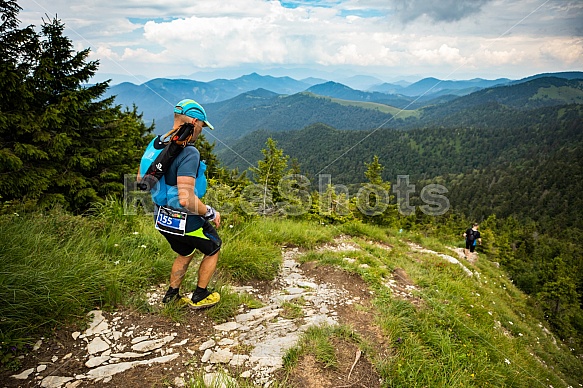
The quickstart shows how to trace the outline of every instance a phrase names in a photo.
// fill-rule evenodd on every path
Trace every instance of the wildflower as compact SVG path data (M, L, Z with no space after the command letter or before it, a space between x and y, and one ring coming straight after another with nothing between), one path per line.
M488 311L488 314L492 316L493 315L491 311Z
M137 235L140 233L136 231L132 233L134 234L132 235Z
M471 375L472 378L476 376L475 375L473 372Z
M509 321L509 324L513 325L513 322L511 321Z
M402 343L403 342L402 337L401 339L400 337L396 339L397 344L398 343Z
M114 262L114 265L117 265L121 262L118 260Z
M505 359L505 364L506 362L509 366L511 362L509 361L511 360Z
M119 247L119 244L115 243L117 244L114 244L114 247Z
M147 246L145 245L141 245L140 248L147 248Z
M521 338L523 335L522 333L518 333L518 334Z
M234 227L231 223L229 226L229 228L233 228Z
M481 295L479 293L475 293L475 295L479 297Z
M19 217L19 214L15 212L14 215L17 217Z

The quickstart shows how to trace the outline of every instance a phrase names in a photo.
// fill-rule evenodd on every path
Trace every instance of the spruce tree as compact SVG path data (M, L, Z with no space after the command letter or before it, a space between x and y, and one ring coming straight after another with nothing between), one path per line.
M264 188L264 195L269 196L276 203L283 200L277 189L288 168L288 162L289 156L284 154L282 149L277 148L277 142L271 138L268 138L266 142L266 148L261 151L264 156L263 160L258 161L258 166L251 169L256 178L256 182Z
M87 61L89 49L74 53L71 41L63 35L64 25L57 18L43 22L40 34L33 35L31 26L24 30L16 29L17 23L3 24L3 36L26 36L30 40L23 43L17 39L12 45L3 39L2 50L13 54L4 68L14 80L15 90L0 101L0 136L2 143L0 160L3 178L0 182L0 196L3 201L20 200L34 200L40 205L60 203L75 211L85 211L91 204L108 196L120 196L123 192L123 175L135 172L152 129L145 126L136 109L122 111L120 106L114 106L114 97L99 99L108 87L108 82L86 84L98 69L98 61ZM14 2L0 3L9 10L14 10Z

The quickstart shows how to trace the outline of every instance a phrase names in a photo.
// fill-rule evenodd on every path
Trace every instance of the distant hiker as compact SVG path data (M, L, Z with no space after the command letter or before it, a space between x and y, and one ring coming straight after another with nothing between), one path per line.
M201 169L200 153L193 144L200 134L204 126L213 129L202 106L192 99L186 99L177 103L174 109L174 123L171 131L152 140L143 155L138 173L138 179L141 180L140 172L146 174L154 169L152 165L156 159L155 166L163 177L155 180L156 186L151 190L152 198L155 204L155 227L166 239L177 256L173 263L170 275L170 284L162 302L178 301L196 309L209 307L219 302L220 293L207 291L207 287L215 271L222 242L216 230L220 225L221 217L219 212L202 202L200 198L206 190L206 179ZM180 295L179 289L196 249L205 254L199 266L197 287L190 298ZM164 149L174 151L162 153ZM202 180L204 187L199 187Z
M464 253L467 259L469 259L471 254L475 251L476 243L482 244L481 236L479 230L478 232L479 224L475 222L470 229L469 227L463 235L466 241L466 246L464 250Z

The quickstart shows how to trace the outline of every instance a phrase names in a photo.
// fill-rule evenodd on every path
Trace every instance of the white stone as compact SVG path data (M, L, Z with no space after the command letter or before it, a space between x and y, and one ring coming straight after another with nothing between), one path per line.
M249 357L248 355L233 355L233 356L230 362L229 361L229 365L234 366L240 366L244 365L245 361L246 361L250 358Z
M77 340L81 334L81 333L77 331L72 333L72 338L75 340Z
M299 287L317 289L318 287L318 285L316 283L304 281L299 281L297 284Z
M138 358L146 356L151 354L151 352L143 353L130 352L126 352L124 353L117 353L111 354L111 357L118 358Z
M87 346L87 350L90 355L98 353L106 350L109 349L109 345L99 337L95 337Z
M150 337L148 336L139 336L141 337L136 337L131 340L131 343L134 344L145 341L150 339Z
M295 295L304 293L306 291L304 288L294 287L290 287L285 289L290 295Z
M175 337L176 336L167 336L163 338L156 340L141 342L136 344L132 346L132 350L137 351L145 352L154 350L160 348L166 344L172 341Z
M225 338L218 342L219 346L227 346L232 345L236 342L232 339L228 338Z
M30 368L16 375L15 375L10 376L16 379L23 380L24 380L28 379L29 375L35 370L34 368ZM46 364L45 367L46 369Z
M216 342L212 339L209 340L200 345L199 349L200 351L204 351L213 347L216 345Z
M38 340L33 347L33 351L35 351L39 350L42 345L43 341L42 340Z
M96 380L108 377L123 372L132 368L138 365L146 365L156 363L163 363L171 361L177 358L180 354L174 354L172 355L145 360L140 361L126 362L117 364L113 364L102 366L91 370L86 374L87 378Z
M201 362L205 363L209 361L211 357L212 353L213 354L212 350L208 349L206 349L201 359Z
M93 368L103 364L105 362L109 360L111 358L108 356L101 356L99 357L94 357L88 360L85 364L88 368Z
M40 373L41 372L42 372L47 369L47 365L46 364L42 364L37 367L36 371Z
M74 380L75 379L71 377L55 376L49 376L45 378L44 378L41 383L41 387L46 388L58 388L62 386L64 384L72 380Z
M108 324L103 315L102 310L92 310L87 315L92 317L89 327L84 334L87 336L95 334L99 334L108 329Z
M233 354L230 350L226 349L220 349L217 351L212 353L209 362L213 364L222 363L220 364L228 363L230 362L233 356Z
M231 321L220 325L216 325L213 327L217 330L222 331L232 331L237 329L240 325L239 323Z
M251 371L246 371L242 373L241 373L240 377L246 379L251 377Z
M173 347L177 347L185 345L188 341L188 338L187 338L182 341L178 343L171 345Z

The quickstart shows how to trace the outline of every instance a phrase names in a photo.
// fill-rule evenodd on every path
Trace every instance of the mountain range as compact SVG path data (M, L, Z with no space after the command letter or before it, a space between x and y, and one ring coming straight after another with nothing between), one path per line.
M356 129L365 129L365 124L372 128L385 123L397 112L396 118L411 117L410 111L447 102L488 88L522 83L549 76L565 79L583 79L583 72L563 72L531 76L523 80L511 80L504 78L493 80L476 79L464 81L441 80L434 78L426 78L414 83L382 83L365 90L356 90L340 83L314 78L298 80L288 77L264 76L254 73L230 80L218 79L208 82L185 79L175 79L157 78L138 85L126 82L108 88L105 97L116 95L116 103L130 108L135 105L147 123L155 122L156 126L155 133L164 133L172 121L171 109L173 104L181 99L190 97L203 104L213 125L224 130L227 138L238 138L251 131L258 129L282 130L297 129L321 121L340 129L347 127L338 123L339 119L326 122L330 117L330 109L306 117L305 110L298 111L298 104L304 107L317 102L325 105L336 104L339 111L344 110L346 115L371 113L374 117L366 119L362 126L356 125ZM273 116L288 115L286 120L272 120ZM286 105L293 109L285 113ZM367 103L373 105L363 105L358 103Z

